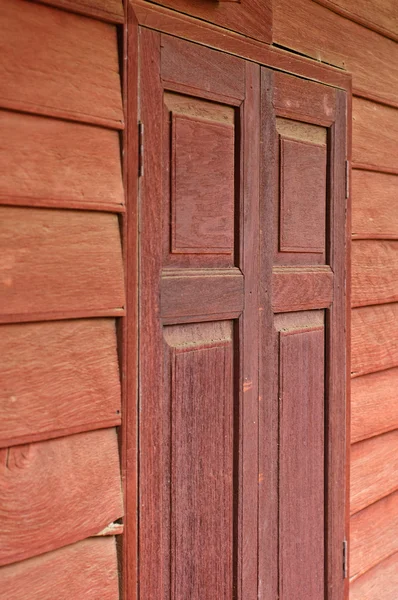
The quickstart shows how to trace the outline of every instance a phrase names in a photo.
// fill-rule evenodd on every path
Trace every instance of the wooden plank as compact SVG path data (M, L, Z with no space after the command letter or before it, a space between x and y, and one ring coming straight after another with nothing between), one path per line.
M324 371L324 332L322 327L312 329L309 321L306 329L288 329L280 332L280 449L279 498L280 591L283 598L301 598L318 599L324 594L324 557L325 535L324 512ZM296 543L300 539L300 550ZM304 571L303 564L307 567Z
M244 282L242 272L238 269L223 269L202 270L198 269L190 271L180 269L175 271L163 271L161 286L161 311L162 317L167 319L192 317L194 316L231 314L238 315L242 312L244 303Z
M356 443L351 447L350 496L350 510L351 514L359 511L371 504L395 491L398 487L397 475L398 471L398 429L373 438Z
M343 16L398 42L398 6L394 0L373 0L370 2L367 0L314 0L318 3L321 4Z
M272 304L274 312L281 312L307 310L317 308L326 308L333 302L333 273L329 267L315 267L311 268L287 267L277 267L273 269L272 286Z
M352 234L354 239L398 239L398 212L396 208L398 193L398 176L363 170L352 169Z
M0 207L0 252L1 258L0 297L0 321L16 321L26 314L51 312L58 314L67 311L71 315L75 311L118 308L124 305L124 284L118 220L116 215L105 213L91 213L83 211L68 211L45 209L30 209L10 207Z
M0 519L0 566L35 556L83 539L100 531L107 525L121 517L123 512L120 480L117 436L115 429L104 429L0 450L0 501L2 508Z
M64 9L65 10L93 17L107 22L116 23L124 23L124 13L122 0L37 0L43 3Z
M395 91L396 87L395 73L389 66L398 62L398 47L394 42L347 19L310 0L297 0L293 3L289 0L275 0L274 5L273 32L273 42L284 47L289 48L321 61L341 67L352 73L354 93L376 100L378 99L394 106L398 105Z
M396 368L353 379L351 386L351 443L398 428L398 403L396 400L398 385L398 368Z
M267 43L272 42L272 2L269 0L263 0L261 3L256 0L220 0L217 2L198 2L194 0L154 0L155 3L168 7L185 14L194 16L204 21L208 21L227 29L239 32L248 37L252 37Z
M353 582L350 587L350 600L396 600L398 587L398 553L395 553L371 569Z
M363 306L394 302L398 300L398 241L385 241L379 240L373 241L363 240L353 241L352 248L352 306Z
M91 538L39 556L1 568L0 573L0 585L2 596L8 600L52 600L56 597L60 600L94 600L98 598L105 600L118 600L119 596L118 585L118 572L115 539L111 538Z
M353 97L353 151L352 158L354 165L398 174L398 155L397 151L398 127L398 110L394 108L359 98Z
M398 338L398 303L357 308L352 311L351 364L352 376L357 376L398 366L398 346L396 342Z
M115 324L113 319L91 319L83 320L5 325L0 328L0 379L2 383L0 394L0 448L98 428L120 425L120 386L117 361Z
M39 4L20 0L4 0L0 6L0 19L2 23L2 50L0 58L0 72L2 83L0 106L8 108L122 128L123 119L116 30L114 26Z
M242 61L235 57L225 54L217 54L210 48L201 47L199 52L196 44L183 41L173 36L161 35L161 76L168 89L173 89L173 83L177 85L178 89L195 90L191 95L202 97L217 98L224 97L230 101L234 99L236 104L240 104L239 100L243 100L245 91L244 82L244 65Z
M312 60L257 41L231 31L226 30L205 22L150 3L145 0L133 0L132 7L138 24L154 30L168 34L232 54L266 66L274 67L289 73L300 75L308 79L322 82L349 90L351 85L351 76L342 70Z
M233 389L233 352L231 327L227 324L225 335L230 339L200 344L200 328L196 344L190 345L189 336L184 337L184 330L173 329L173 343L178 337L182 347L173 348L171 362L172 376L171 402L172 406L171 520L171 573L172 597L199 600L204 597L232 599L233 571L233 500L234 496L233 475L234 440L233 429L234 398ZM213 329L216 334L214 323L206 326Z
M0 202L4 204L18 204L50 206L101 208L119 211L124 202L120 160L120 142L118 133L107 129L6 111L0 111L0 137L8 142L0 145Z
M398 492L395 493L373 504L351 517L350 524L350 574L352 579L355 579L389 556L398 551Z

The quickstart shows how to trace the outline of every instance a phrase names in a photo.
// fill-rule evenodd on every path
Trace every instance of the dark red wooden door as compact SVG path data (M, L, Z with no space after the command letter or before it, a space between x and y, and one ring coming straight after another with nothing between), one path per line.
M139 533L140 599L187 600L293 600L340 599L343 587L342 548L344 537L344 423L345 359L344 328L345 202L344 198L345 118L344 94L335 89L267 70L244 60L145 29L140 31L140 120L144 127L143 160L140 181L140 298Z

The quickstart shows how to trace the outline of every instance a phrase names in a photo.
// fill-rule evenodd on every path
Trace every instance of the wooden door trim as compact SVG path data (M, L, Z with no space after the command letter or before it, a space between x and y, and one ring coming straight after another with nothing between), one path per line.
M131 8L139 25L148 28L209 47L278 70L349 91L351 84L351 75L345 71L298 55L286 50L248 38L239 34L157 5L148 3L144 0L133 0Z

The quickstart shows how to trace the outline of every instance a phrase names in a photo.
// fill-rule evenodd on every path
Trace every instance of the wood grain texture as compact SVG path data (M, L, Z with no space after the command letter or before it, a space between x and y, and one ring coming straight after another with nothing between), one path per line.
M163 318L170 319L176 318L185 320L195 316L227 315L232 313L237 316L242 312L244 305L244 277L239 269L225 269L197 270L188 271L182 269L174 271L168 270L163 271L161 286L161 313Z
M124 13L122 0L38 0L43 3L61 8L65 10L89 16L112 23L124 23Z
M50 206L55 205L70 207L78 206L91 208L93 204L103 205L117 211L124 203L124 197L120 161L120 145L118 132L102 128L0 110L0 137L3 141L0 145L0 201L4 204L18 204Z
M398 8L395 0L373 0L370 2L367 0L315 0L316 2L325 6L345 17L396 41L398 41Z
M352 159L354 164L366 166L378 169L398 173L398 155L397 151L398 127L398 110L394 108L359 98L353 97L353 150Z
M234 130L233 126L175 114L172 123L172 234L172 253L215 253L232 253L234 238L234 175L235 163Z
M398 551L398 491L392 494L352 516L350 522L350 578L355 579L386 558Z
M398 186L398 176L362 170L352 169L352 234L354 239L398 239L398 212L397 208Z
M396 89L396 73L389 65L398 61L398 47L394 42L347 19L310 0L297 0L293 3L289 0L275 0L274 5L273 32L273 42L287 48L295 50L321 61L341 67L352 73L354 93L373 99L379 99L394 106L397 106Z
M3 24L0 74L2 81L2 91L0 97L0 106L9 108L122 128L123 120L116 31L114 26L32 2L17 0L3 0L0 9L0 18ZM15 38L20 42L15 44Z
M352 376L358 376L398 366L398 346L396 342L398 338L398 303L357 308L352 311L351 364Z
M398 430L356 443L351 447L350 502L350 510L352 514L361 510L367 506L394 492L398 487Z
M67 433L120 425L120 387L117 361L115 324L113 319L88 320L65 321L30 324L5 325L0 328L0 354L2 358L0 369L0 412L2 416L0 423L0 448L63 435Z
M324 507L324 332L322 328L313 331L309 326L306 330L285 330L280 333L280 423L279 494L280 544L280 593L282 598L299 598L320 599L324 593L324 550L325 544Z
M351 76L342 70L309 59L257 41L244 36L218 27L213 25L159 6L155 6L146 0L133 0L132 6L137 22L141 25L154 30L185 39L244 58L262 65L273 67L293 74L300 75L308 79L325 83L348 90L351 88Z
M119 230L117 216L105 213L91 213L83 211L59 211L48 209L29 209L10 207L0 207L0 320L7 321L17 320L26 314L51 312L55 314L65 311L72 315L74 311L123 307L124 302L124 283Z
M280 192L279 251L284 252L306 252L323 253L325 249L326 217L326 147L281 137L280 142Z
M91 538L18 563L0 568L0 581L1 595L8 600L52 600L56 597L60 600L91 600L118 600L119 596L118 585L118 573L115 537L107 538Z
M232 599L233 573L232 569L233 555L233 422L234 405L232 384L233 370L232 366L233 356L231 340L218 344L202 346L198 342L191 348L181 335L182 347L175 350L172 360L172 458L171 471L172 500L171 528L172 534L171 562L172 576L171 585L173 598L189 598L199 600L204 597Z
M2 508L0 516L0 564L4 565L47 552L85 538L101 530L110 523L121 517L123 513L116 430L104 429L32 444L12 447L0 450L0 501Z
M351 443L398 428L398 403L396 400L398 385L398 368L395 368L353 379L351 383Z
M378 240L374 241L362 240L357 240L352 245L352 306L363 306L394 302L398 300L398 241L386 241Z
M333 273L329 267L311 268L277 267L273 269L272 282L273 291L272 298L272 305L275 312L297 311L328 307L333 302Z
M272 2L269 0L220 0L217 2L198 2L190 0L152 0L156 3L219 25L227 29L231 29L247 36L255 38L264 42L270 43L272 39L271 31L272 27Z
M397 568L398 554L395 553L375 566L366 573L351 583L350 590L350 600L396 600L398 587L398 570Z
M212 99L216 96L227 99L239 105L244 96L244 63L236 57L226 54L217 54L217 61L214 51L208 48L191 43L187 43L175 37L165 35L161 35L161 73L162 81L167 83L167 89L173 89L173 83L179 90L194 91L191 95L196 96L199 91L199 96Z

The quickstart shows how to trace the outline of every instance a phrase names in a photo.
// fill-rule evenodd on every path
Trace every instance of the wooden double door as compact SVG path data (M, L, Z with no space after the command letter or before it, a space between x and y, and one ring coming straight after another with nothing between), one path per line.
M139 184L139 541L139 596L141 600L314 600L343 598L343 549L345 537L345 293L346 237L345 216L346 98L342 90L269 69L243 59L143 28L139 34L139 114L142 148Z

